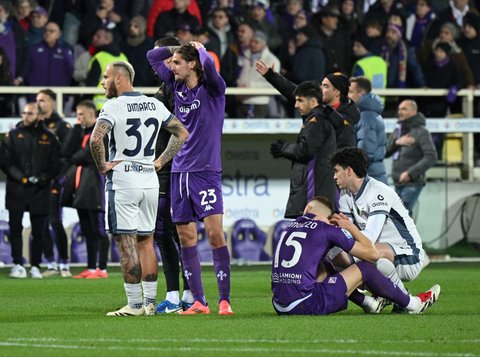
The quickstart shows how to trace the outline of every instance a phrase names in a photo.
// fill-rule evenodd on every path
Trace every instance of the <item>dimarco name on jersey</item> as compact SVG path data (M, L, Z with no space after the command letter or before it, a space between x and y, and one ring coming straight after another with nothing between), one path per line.
M127 111L130 112L147 111L151 110L152 111L156 110L156 107L154 103L152 102L142 102L140 103L127 103Z

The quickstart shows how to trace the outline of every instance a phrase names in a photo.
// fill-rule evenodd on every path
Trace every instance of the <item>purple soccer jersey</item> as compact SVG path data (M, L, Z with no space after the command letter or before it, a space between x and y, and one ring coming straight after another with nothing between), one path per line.
M184 82L177 82L172 71L162 61L171 56L170 51L164 47L153 49L147 52L147 59L160 77L164 81L172 88L175 98L175 114L185 126L191 135L178 154L174 157L172 165L172 172L216 171L221 172L221 138L223 127L225 108L225 95L226 85L222 77L217 73L213 60L205 49L199 49L200 61L204 69L204 76L199 85L194 88L189 89Z
M347 231L337 227L313 219L314 215L306 214L291 222L283 232L280 240L276 248L272 268L272 290L274 301L282 305L287 305L312 293L315 287L319 266L328 252L332 247L337 246L348 252L352 249L355 241Z

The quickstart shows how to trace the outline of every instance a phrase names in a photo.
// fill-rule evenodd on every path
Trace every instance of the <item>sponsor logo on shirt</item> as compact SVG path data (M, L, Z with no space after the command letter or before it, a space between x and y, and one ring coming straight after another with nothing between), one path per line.
M352 234L351 236L350 232L345 229L341 228L341 229L347 238L352 239L353 239Z
M338 277L330 277L328 280L328 284L336 284L337 278Z
M133 163L129 163L131 164L127 164L123 167L125 168L125 172L147 173L151 173L155 171L154 167L152 166L147 166L139 164Z
M300 285L301 284L302 274L298 273L272 273L272 281L273 283L292 284Z
M181 113L188 114L190 111L198 109L200 106L200 101L197 99L196 99L189 105L183 105L179 106L179 112Z

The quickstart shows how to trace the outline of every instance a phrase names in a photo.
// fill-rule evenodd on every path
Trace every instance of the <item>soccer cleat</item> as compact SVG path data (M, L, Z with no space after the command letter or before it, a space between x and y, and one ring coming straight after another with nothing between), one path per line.
M87 276L86 279L97 279L108 278L108 274L106 271L100 270L98 267L94 272Z
M192 303L187 302L183 300L181 300L180 303L180 305L183 311L187 310L193 305L193 301Z
M60 274L59 270L51 268L52 269L48 269L42 273L42 276L46 278L46 277L50 277L55 276Z
M156 312L156 309L155 304L152 303L145 306L144 305L144 310L145 316L155 316Z
M189 315L206 314L210 314L210 310L208 306L209 305L203 305L199 300L195 301L191 307L184 311L179 311L179 314L184 315Z
M132 308L128 305L125 306L115 311L109 312L105 315L108 316L142 316L146 313L145 312L143 305L141 308L137 309Z
M61 277L65 278L69 278L73 276L72 275L69 269L61 269L60 272Z
M27 273L26 269L22 266L18 264L16 265L14 265L9 275L9 277L14 278L27 278Z
M438 299L441 290L440 286L437 284L433 286L432 286L429 290L423 293L417 295L417 296L421 301L421 302L420 306L416 309L412 311L409 311L409 314L423 314L426 310L428 308L434 304Z
M376 298L375 296L372 306L368 307L363 307L364 312L370 314L380 314L383 309L387 306L391 304L392 303L388 300L382 297L377 296Z
M82 279L87 277L95 272L88 269L85 269L85 270L78 274L72 277L75 279Z
M219 305L219 309L218 314L226 316L227 315L234 315L234 312L232 311L230 303L226 300L222 300Z
M175 304L171 302L168 300L164 300L157 305L156 310L157 313L175 313L181 311L182 311L182 307L181 303L179 304Z
M43 277L43 276L38 267L34 266L32 266L30 270L30 274L31 278L36 279L42 279Z

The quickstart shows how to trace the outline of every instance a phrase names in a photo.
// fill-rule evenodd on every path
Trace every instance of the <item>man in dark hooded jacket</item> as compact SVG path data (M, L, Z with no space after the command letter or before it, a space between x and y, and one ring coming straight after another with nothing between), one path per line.
M322 94L317 81L306 81L297 86L294 92L295 100L295 107L301 115L303 120L302 128L298 135L296 143L288 143L282 140L272 143L270 151L274 158L284 157L292 162L290 186L290 193L284 218L295 218L302 215L307 202L316 196L325 196L332 202L336 201L337 192L332 169L329 165L329 157L336 149L336 138L334 128L328 119L330 112L322 103Z

